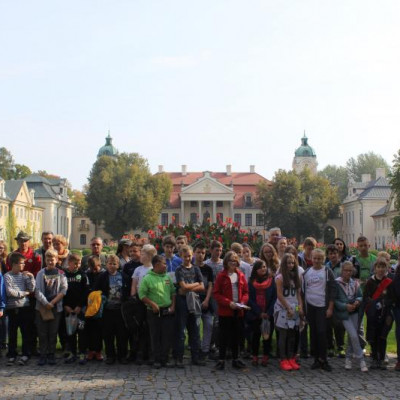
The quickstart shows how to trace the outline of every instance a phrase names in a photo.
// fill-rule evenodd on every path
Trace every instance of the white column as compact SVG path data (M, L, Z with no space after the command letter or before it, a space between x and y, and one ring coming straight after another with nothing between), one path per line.
M182 225L185 224L184 206L184 200L181 199L181 220L180 222Z
M216 221L216 202L217 201L213 200L212 217L212 221L210 222L215 223Z
M231 201L230 204L230 214L231 212L230 219L231 217L233 221L234 217L234 212L233 201Z
M199 206L198 210L199 216L198 223L202 224L203 220L202 215L202 202L203 201L199 200Z

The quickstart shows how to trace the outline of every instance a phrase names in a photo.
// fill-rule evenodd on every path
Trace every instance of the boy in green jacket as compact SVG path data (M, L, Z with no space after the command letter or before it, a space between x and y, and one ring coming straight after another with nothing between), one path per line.
M139 297L147 307L147 320L149 328L154 360L154 368L159 369L161 366L168 367L168 356L172 344L174 321L173 315L175 310L175 288L171 278L166 272L166 261L164 257L157 255L152 258L153 269L146 274L141 283L139 290Z

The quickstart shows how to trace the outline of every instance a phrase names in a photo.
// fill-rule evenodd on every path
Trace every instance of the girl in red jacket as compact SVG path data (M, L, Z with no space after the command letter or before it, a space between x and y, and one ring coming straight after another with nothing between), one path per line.
M240 261L236 253L230 250L225 256L223 263L224 269L217 276L213 292L214 297L218 305L219 329L219 360L215 368L222 371L225 366L226 349L229 342L232 349L232 366L238 369L246 367L244 363L238 359L239 351L239 335L244 314L243 311L248 300L248 286L244 274L239 270Z

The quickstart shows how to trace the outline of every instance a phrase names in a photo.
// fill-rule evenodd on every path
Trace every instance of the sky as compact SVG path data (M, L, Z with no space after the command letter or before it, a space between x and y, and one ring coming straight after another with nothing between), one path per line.
M0 146L8 148L17 163L28 165L33 171L42 170L67 178L76 190L86 183L92 166L109 130L119 152L137 152L147 159L153 173L163 164L165 171L180 171L182 163L191 171L224 171L229 163L233 172L247 172L252 164L258 173L271 180L278 169L291 169L295 149L300 145L304 130L316 152L320 170L329 164L344 165L349 158L370 151L380 154L391 164L400 143L400 2L396 0L375 1L367 0L201 0L84 0L55 1L51 0L1 0L0 7Z

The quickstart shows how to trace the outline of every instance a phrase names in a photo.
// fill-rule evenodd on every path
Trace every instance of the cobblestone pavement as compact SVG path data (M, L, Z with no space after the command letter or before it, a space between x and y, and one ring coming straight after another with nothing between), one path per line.
M394 360L390 360L388 371L371 371L365 374L353 367L352 371L344 371L344 360L332 360L333 371L329 373L320 370L310 371L311 360L304 360L300 371L283 373L277 368L278 360L272 360L267 368L250 366L242 371L233 370L228 362L225 371L213 371L214 362L208 362L206 367L191 367L187 359L184 370L172 368L156 370L148 366L118 365L108 366L100 362L91 362L84 366L76 365L64 365L60 358L56 367L38 367L35 360L31 360L27 366L6 367L4 357L0 361L0 399L174 399L222 399L338 399L400 399L400 373L393 370Z

